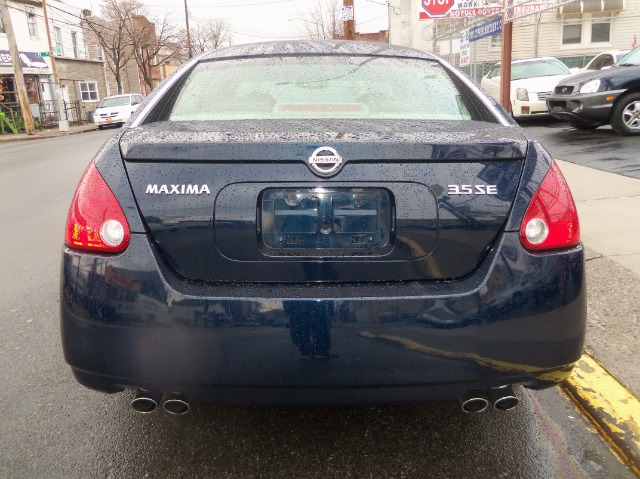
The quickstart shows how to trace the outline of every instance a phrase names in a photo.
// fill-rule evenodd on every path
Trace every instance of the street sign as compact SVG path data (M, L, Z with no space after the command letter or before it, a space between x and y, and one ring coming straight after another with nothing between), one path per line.
M455 0L422 0L422 6L429 18L440 18L445 17L455 4Z
M343 22L352 21L354 20L354 7L352 6L343 6L341 10L341 14L342 20Z
M468 38L469 42L474 42L487 37L497 35L502 33L502 17L498 17L494 19L494 20L472 28L468 30Z
M48 57L50 56L50 52L46 51L48 52L40 52L36 53L36 56L41 57Z
M470 45L469 30L462 30L460 38L460 46L459 65L461 67L470 65Z
M422 0L420 5L419 16L419 20L426 20L436 18L458 18L478 16L486 16L501 13L502 9L502 0Z

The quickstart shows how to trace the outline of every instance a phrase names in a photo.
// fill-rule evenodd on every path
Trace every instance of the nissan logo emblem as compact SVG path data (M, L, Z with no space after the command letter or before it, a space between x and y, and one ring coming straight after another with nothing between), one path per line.
M338 155L337 151L333 147L324 146L316 149L311 155L308 160L310 166L312 170L315 173L322 176L328 176L337 172L342 164L342 157Z

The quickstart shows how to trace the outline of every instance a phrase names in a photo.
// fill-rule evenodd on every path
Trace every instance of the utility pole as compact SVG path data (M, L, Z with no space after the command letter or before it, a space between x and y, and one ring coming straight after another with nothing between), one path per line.
M56 64L52 45L47 11L46 0L42 0L42 4L49 48L49 52L53 75L54 85L54 90L58 106L59 118L58 123L59 131L65 132L69 130L69 125L66 117L66 113L62 99L61 91L58 78Z
M354 0L343 0L343 5L342 14L344 25L344 36L345 40L355 40Z
M14 72L15 72L15 82L19 103L24 121L26 134L35 135L35 127L31 112L20 58L8 5L6 0L0 0L0 12L4 23L10 50L10 54Z
M192 47L190 35L189 18L189 16L187 4L187 0L184 0L185 15L186 25L186 31L188 50L188 58L191 59L193 55L192 54Z
M508 18L512 15L510 8L513 3L509 0L503 0L502 26L501 59L500 94L500 104L507 112L511 113L511 72L512 50L512 42L513 22Z

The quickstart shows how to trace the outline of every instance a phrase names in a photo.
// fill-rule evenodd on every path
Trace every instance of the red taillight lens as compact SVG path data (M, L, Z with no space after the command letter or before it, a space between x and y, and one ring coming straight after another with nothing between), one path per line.
M578 244L580 240L579 222L576 207L568 186L557 164L553 162L549 171L533 197L524 217L520 229L520 239L523 246L529 250L544 250L570 247Z
M100 174L92 161L84 173L73 198L69 211L67 220L65 244L71 249L116 253L122 252L128 247L130 239L130 230L124 212L110 189Z

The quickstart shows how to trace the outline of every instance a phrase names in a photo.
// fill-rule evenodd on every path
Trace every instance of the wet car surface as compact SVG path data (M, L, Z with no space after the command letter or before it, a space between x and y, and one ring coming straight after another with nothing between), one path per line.
M565 379L582 352L585 324L584 264L575 207L563 177L544 149L453 69L426 53L376 44L331 42L287 42L226 48L193 60L141 106L134 120L103 147L81 181L69 212L61 292L62 338L66 359L81 384L106 392L138 389L137 404L144 413L162 403L169 412L187 412L191 398L201 403L286 404L402 403L468 397L470 412L484 409L489 402L509 408L517 403L510 386L549 387Z

